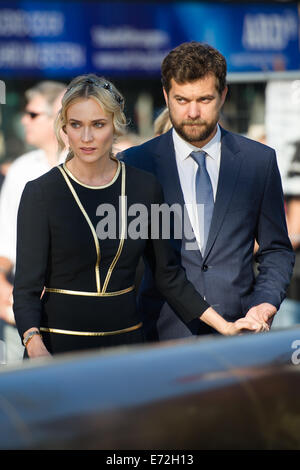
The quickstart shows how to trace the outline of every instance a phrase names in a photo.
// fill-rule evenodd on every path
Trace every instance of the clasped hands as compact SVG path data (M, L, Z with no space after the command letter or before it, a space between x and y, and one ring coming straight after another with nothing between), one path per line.
M241 318L236 321L229 324L227 328L227 335L233 335L252 332L253 333L257 333L267 331L270 329L274 316L278 310L271 304L267 303L263 303L249 309L249 310L244 318Z

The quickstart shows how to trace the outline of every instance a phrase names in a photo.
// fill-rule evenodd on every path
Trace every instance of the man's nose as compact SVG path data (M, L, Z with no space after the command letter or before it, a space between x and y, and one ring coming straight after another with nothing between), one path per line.
M82 137L81 137L83 142L89 142L93 140L93 136L92 129L88 126L84 126L82 130Z
M198 103L194 102L190 102L189 104L188 113L189 117L193 119L200 117L200 107Z

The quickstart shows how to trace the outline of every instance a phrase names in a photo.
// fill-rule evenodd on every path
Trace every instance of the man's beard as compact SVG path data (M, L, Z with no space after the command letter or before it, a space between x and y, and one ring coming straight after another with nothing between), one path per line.
M170 119L176 132L186 141L190 143L197 142L201 142L207 140L214 131L216 127L219 118L217 115L217 119L210 123L207 122L200 119L192 120L185 120L180 123L175 122L170 113Z

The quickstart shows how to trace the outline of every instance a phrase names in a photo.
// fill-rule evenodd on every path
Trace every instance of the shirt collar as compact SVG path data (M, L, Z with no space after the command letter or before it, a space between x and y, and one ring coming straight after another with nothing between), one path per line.
M192 151L199 151L199 148L186 141L178 134L173 127L173 137L175 152L179 159L183 161L189 157ZM221 131L219 125L217 125L217 131L213 138L201 149L205 151L209 157L217 161L220 155Z

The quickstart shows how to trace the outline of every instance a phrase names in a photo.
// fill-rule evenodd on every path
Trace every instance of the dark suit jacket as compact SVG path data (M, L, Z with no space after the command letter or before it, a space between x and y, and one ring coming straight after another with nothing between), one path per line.
M234 320L245 315L250 308L263 302L269 302L278 308L283 299L291 277L294 260L294 254L287 234L281 181L274 150L257 142L221 129L221 162L215 206L205 253L202 257L200 252L186 250L184 240L171 240L178 257L185 269L188 278L212 306L227 320ZM171 129L165 134L136 147L132 147L119 155L126 163L143 169L156 175L163 188L165 200L169 205L176 203L184 206L184 199L177 169ZM146 264L144 279L141 286L139 305L143 312L149 339L167 339L199 334L200 322L195 321L188 325L184 325L155 290L151 274ZM255 238L260 246L256 257L258 264L258 276L255 276L253 268L253 251Z

